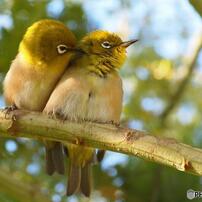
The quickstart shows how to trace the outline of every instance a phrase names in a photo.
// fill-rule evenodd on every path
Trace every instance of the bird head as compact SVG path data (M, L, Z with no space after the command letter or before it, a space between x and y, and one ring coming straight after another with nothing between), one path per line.
M47 64L51 63L55 61L59 61L65 63L69 58L71 54L70 53L73 49L76 43L76 39L71 31L62 23L58 21L46 19L45 20L41 20L35 23L27 29L27 30L21 42L19 47L19 51L30 63L35 64L38 62Z
M120 68L124 62L126 58L126 48L133 44L134 43L139 40L132 40L123 42L119 36L117 34L106 31L101 30L97 30L90 33L84 37L81 41L79 45L79 48L84 52L90 55L96 55L96 56L101 58L106 61L107 61L108 65L111 65L113 69L114 68Z

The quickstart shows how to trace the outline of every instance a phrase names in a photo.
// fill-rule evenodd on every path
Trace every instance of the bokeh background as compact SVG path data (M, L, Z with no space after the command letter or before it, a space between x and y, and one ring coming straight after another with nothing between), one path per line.
M122 124L136 129L147 131L155 135L164 136L175 138L182 142L198 147L202 147L202 18L202 1L198 0L102 0L46 0L0 0L0 94L2 94L2 82L12 60L17 52L18 45L27 27L39 19L48 18L58 19L66 24L75 34L79 39L88 32L97 29L104 29L118 33L124 39L139 38L139 42L128 50L128 58L120 73L122 77L124 86L124 103L122 117ZM44 173L44 148L40 142L24 139L1 139L0 144L0 202L52 202L81 202L85 201L102 202L170 202L189 201L186 196L187 189L202 190L202 178L184 173L137 158L116 153L108 152L102 164L94 166L94 190L90 200L79 196L65 197L66 177L55 175L51 178ZM0 107L5 106L2 95L0 101Z

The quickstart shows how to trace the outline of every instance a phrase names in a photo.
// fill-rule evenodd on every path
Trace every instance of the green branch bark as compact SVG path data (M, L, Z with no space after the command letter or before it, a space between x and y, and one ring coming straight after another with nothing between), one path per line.
M6 114L5 110L0 110L0 137L14 138L23 137L37 139L44 139L65 142L69 142L75 144L80 144L88 146L132 155L151 161L163 164L174 168L178 170L191 173L202 176L202 150L176 141L176 140L168 138L162 138L150 135L145 132L121 127L110 124L104 124L92 122L72 122L67 120L65 121L57 119L53 119L52 117L39 113L17 110Z

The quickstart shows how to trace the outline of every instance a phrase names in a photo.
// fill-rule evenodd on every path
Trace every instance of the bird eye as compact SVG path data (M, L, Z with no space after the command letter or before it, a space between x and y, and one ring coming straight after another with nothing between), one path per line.
M62 44L61 44L57 46L57 50L59 54L65 54L63 53L67 52L68 47L66 45Z
M101 45L102 47L107 49L111 48L111 46L110 42L106 41L104 41Z

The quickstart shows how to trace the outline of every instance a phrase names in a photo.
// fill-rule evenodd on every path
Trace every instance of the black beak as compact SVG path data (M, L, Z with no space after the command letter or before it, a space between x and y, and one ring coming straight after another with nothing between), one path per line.
M81 49L76 47L68 47L67 49L68 51L77 52L85 52Z
M136 39L133 39L135 40L126 41L121 43L122 44L118 45L126 48L138 41L140 40Z

